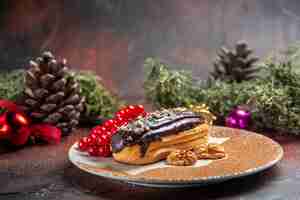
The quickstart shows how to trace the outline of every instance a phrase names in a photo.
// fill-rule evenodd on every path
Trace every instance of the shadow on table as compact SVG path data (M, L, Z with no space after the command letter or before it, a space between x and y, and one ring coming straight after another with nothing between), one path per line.
M231 199L235 197L239 198L239 197L260 189L260 188L269 183L274 179L279 176L279 168L276 166L269 170L254 175L236 179L217 184L199 187L174 189L156 188L150 188L112 181L84 172L73 166L72 166L65 171L65 180L70 183L76 188L85 193L111 199L152 199L185 199L193 197L194 198L201 199L205 198L214 199L219 197Z

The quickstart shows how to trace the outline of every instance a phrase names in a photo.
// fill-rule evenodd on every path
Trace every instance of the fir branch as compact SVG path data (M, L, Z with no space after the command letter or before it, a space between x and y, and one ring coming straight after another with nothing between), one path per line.
M171 107L186 106L193 103L194 99L191 97L193 89L193 82L191 74L185 71L181 71L171 70L167 64L163 63L159 60L151 58L147 58L144 65L147 73L147 77L144 83L144 87L147 99L154 103L155 106L160 107Z
M22 70L13 70L11 71L4 71L0 72L0 99L5 99L15 101L19 98L23 91L24 87L24 74L23 76L24 71Z
M112 114L117 111L122 104L122 102L114 95L103 86L101 82L101 78L92 72L88 71L81 71L75 75L75 79L79 81L81 90L81 95L85 96L86 100L86 108L83 117L88 118L100 116L106 118L110 118L114 115Z
M274 131L291 133L296 135L300 134L300 75L294 69L296 64L292 58L288 58L279 62L272 60L265 61L260 66L264 75L255 80L249 81L244 81L239 83L235 82L219 81L207 81L206 84L195 84L190 75L182 72L169 69L171 68L157 60L146 60L145 66L149 68L144 86L147 97L153 104L159 107L174 107L180 105L185 106L189 104L205 104L210 107L211 112L218 117L218 124L224 124L225 118L231 110L238 106L251 103L253 128L257 130L260 129L271 129ZM184 86L168 81L174 76L180 80L189 80L184 82ZM183 87L186 91L181 91Z

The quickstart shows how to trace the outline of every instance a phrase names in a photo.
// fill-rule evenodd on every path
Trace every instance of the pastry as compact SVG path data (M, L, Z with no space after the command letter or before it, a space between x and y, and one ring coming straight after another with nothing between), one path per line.
M145 117L141 117L125 126L121 127L118 131L112 138L111 146L113 154L113 157L116 161L128 164L139 165L152 163L166 159L171 152L178 150L183 150L194 149L199 146L208 145L208 132L212 117L208 112L195 112L191 110L180 108L174 109L166 109L150 113Z

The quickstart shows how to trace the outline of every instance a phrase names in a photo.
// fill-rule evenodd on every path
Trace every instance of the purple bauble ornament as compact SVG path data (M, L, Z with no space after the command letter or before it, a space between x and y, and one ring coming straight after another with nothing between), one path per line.
M251 114L250 111L242 108L237 108L230 112L230 113L226 118L226 126L234 128L239 128L244 129L248 127L251 118Z
M233 128L238 128L238 122L236 118L232 116L229 115L226 119L226 126Z

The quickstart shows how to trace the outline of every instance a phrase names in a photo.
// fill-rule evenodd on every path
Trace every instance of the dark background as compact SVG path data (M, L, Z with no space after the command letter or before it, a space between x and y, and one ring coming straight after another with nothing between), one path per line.
M196 77L205 78L210 70L217 49L222 45L232 45L237 41L242 39L247 40L258 56L266 56L273 50L285 49L287 45L300 39L300 4L298 0L163 0L0 0L0 63L1 69L23 68L30 58L38 55L43 50L52 50L58 57L66 57L73 68L89 69L97 72L104 80L105 85L127 99L140 99L143 95L142 87L143 75L143 62L146 57L158 57L178 68L184 68L192 71Z

